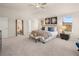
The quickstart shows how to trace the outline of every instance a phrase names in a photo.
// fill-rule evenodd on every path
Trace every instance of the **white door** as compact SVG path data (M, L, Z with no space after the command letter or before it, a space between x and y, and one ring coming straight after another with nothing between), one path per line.
M2 32L2 38L8 38L8 18L6 17L0 17L0 29Z

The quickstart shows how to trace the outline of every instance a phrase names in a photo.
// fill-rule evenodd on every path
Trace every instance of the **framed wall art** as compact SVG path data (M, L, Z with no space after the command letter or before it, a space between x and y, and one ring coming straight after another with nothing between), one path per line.
M52 17L51 20L51 24L57 24L57 17Z
M57 17L48 17L50 18L45 18L45 24L57 24Z
M23 20L17 19L16 22L16 36L21 35L25 34L24 33L23 28Z
M45 24L50 24L50 18L45 18Z

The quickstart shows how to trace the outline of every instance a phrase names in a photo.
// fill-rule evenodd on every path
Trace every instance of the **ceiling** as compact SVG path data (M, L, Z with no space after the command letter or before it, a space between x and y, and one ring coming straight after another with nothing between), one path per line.
M46 3L48 4L44 7L46 8L37 8L33 6L32 7L32 3L0 3L0 7L4 7L14 9L25 10L29 10L35 14L37 15L38 14L42 14L47 15L45 14L50 15L60 15L72 13L79 12L79 3Z

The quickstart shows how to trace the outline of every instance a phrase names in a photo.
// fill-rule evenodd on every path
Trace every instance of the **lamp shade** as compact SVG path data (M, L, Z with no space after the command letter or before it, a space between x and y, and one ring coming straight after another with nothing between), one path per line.
M62 26L62 30L65 30L66 28L66 26Z

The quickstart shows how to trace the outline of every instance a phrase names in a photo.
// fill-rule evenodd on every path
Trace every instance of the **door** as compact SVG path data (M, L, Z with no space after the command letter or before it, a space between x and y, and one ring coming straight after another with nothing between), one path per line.
M6 17L0 17L0 29L2 33L2 38L8 38L8 18Z

